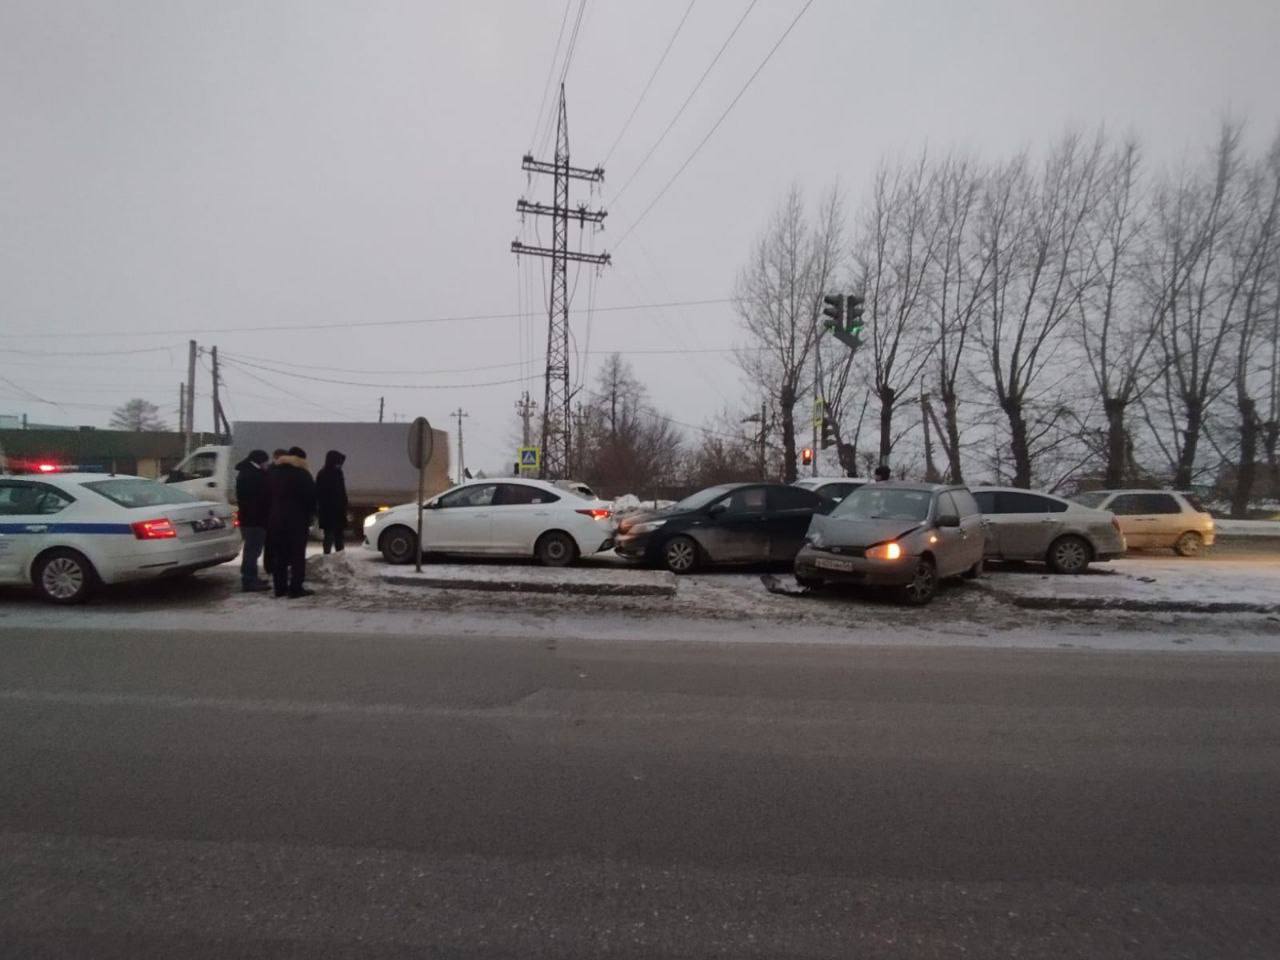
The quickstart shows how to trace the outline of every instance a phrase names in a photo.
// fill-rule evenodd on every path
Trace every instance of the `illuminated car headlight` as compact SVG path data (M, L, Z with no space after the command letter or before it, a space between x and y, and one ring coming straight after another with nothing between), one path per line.
M868 548L865 552L865 558L872 559L894 561L900 559L902 552L901 546L896 541L890 541Z
M633 534L644 534L654 532L667 522L664 520L652 520L629 527L626 532Z
M366 516L363 522L363 525L366 529L375 525L384 514L382 513L375 513Z

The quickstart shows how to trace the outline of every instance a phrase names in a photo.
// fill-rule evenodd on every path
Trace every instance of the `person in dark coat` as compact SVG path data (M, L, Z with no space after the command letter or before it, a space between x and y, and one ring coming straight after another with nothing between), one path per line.
M328 555L333 549L341 553L344 549L344 532L347 521L348 502L342 468L346 458L340 451L331 450L326 453L325 465L316 475L315 481L318 523L323 532L323 552Z
M235 491L243 546L241 568L242 591L251 592L269 589L267 582L259 576L257 563L266 543L270 501L266 471L268 456L264 450L255 449L236 466L237 472Z
M287 454L278 458L268 474L268 486L270 493L270 509L268 523L268 537L272 545L272 573L276 597L288 596L294 598L310 595L314 592L304 587L306 551L310 525L316 509L315 484L307 464L305 451L298 447L291 447Z
M272 544L270 536L268 535L264 546L262 559L264 572L269 575L272 573ZM287 455L287 450L280 448L276 448L271 455L269 464L265 468L268 475L275 466L280 457Z

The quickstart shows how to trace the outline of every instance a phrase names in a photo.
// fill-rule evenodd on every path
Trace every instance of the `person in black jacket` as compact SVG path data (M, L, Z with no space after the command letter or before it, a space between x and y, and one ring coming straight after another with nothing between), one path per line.
M314 593L304 587L306 551L310 525L316 509L315 484L307 464L305 451L298 447L292 447L287 454L278 458L267 475L270 498L268 537L272 545L272 573L276 597L302 597Z
M246 592L266 590L270 587L259 575L257 563L266 543L270 498L267 485L266 466L269 457L264 450L255 449L236 466L237 474L235 490L243 546L241 568L242 589Z
M344 532L347 521L348 502L342 468L346 458L340 451L331 450L326 454L325 465L316 475L315 482L318 522L323 532L323 552L328 555L331 550L344 551Z
M272 573L272 544L270 536L268 534L264 547L262 560L265 573L269 575ZM269 477L270 472L274 467L279 458L287 455L288 451L282 448L276 448L271 455L270 462L265 469Z

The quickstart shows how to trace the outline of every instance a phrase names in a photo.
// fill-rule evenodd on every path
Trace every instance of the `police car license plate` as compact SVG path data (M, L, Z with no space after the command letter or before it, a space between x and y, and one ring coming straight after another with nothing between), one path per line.
M222 519L215 517L193 521L192 525L195 532L203 532L225 528L225 523Z
M844 572L851 572L854 568L851 560L835 558L817 558L815 561L815 566L821 569L825 569Z

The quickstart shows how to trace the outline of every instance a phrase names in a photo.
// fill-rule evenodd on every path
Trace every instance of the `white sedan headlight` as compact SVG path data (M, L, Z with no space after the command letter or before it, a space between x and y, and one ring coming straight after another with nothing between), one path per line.
M366 516L363 522L364 528L369 528L375 525L384 514L381 511L380 513L376 513Z
M665 524L666 520L652 520L638 524L629 528L628 532L635 534L644 534L653 532Z

